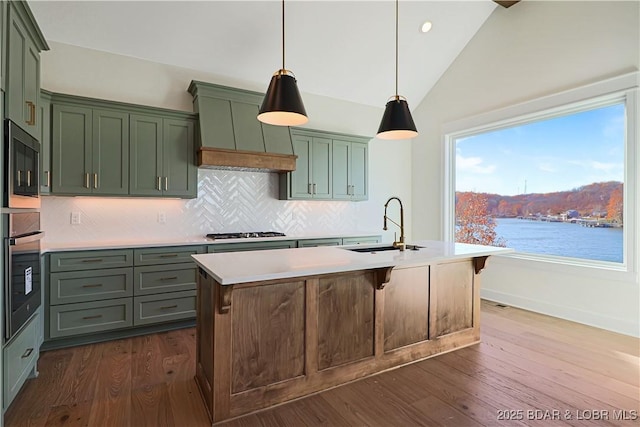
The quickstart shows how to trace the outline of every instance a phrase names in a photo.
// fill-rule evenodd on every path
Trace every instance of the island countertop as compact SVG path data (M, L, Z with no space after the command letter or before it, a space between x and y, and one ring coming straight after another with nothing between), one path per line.
M506 254L514 249L438 241L427 240L411 242L420 247L418 250L390 250L371 253L361 253L348 250L349 247L319 247L205 254L192 255L198 265L211 275L220 285L227 285L333 273L389 267L423 265L450 260ZM390 246L386 244L366 245L366 247L377 247Z

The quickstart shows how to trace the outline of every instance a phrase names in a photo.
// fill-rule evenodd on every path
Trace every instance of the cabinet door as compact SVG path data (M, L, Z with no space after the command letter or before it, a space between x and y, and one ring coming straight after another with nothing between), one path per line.
M435 265L430 266L430 288L429 339L434 339L441 336L453 333L473 327L473 312L480 307L474 307L474 276L473 263L468 260L454 262Z
M368 200L368 145L365 143L361 143L351 142L350 159L350 193L353 200Z
M51 189L51 108L50 99L46 96L41 96L39 107L39 118L41 126L41 134L40 141L41 145L40 158L40 194L49 194Z
M256 119L259 112L259 106L248 103L233 101L231 102L233 121L233 126L235 137L235 145L237 150L242 150L260 152L265 152L264 137L262 131L261 123Z
M7 116L22 128L26 128L29 117L29 108L25 103L24 93L25 79L25 54L27 51L27 43L28 36L26 28L9 3L8 4L8 29L7 33L8 39L6 43L7 49L7 58L6 107L6 112Z
M348 141L333 140L332 155L332 191L334 199L345 200L351 200L351 194L350 189L351 181L351 167L350 163L351 153L351 145Z
M164 196L173 196L191 198L197 197L197 169L195 162L194 125L192 121L186 120L164 119L163 124L163 170L162 187Z
M90 108L62 105L55 104L52 108L52 169L56 172L52 176L52 193L57 194L87 194L91 192L89 179L91 170L92 148L91 140L92 136L92 112Z
M113 195L124 195L129 193L129 115L123 112L99 110L93 110L93 149L91 179L92 192L96 194Z
M312 149L312 163L311 168L312 172L313 194L313 198L330 199L332 195L332 142L330 139L313 137Z
M26 41L26 50L24 53L24 105L25 111L26 125L22 128L37 139L40 138L41 130L41 124L38 115L39 110L38 106L40 97L40 53L29 37Z
M130 115L130 195L145 196L162 196L163 175L162 166L162 118L138 115Z
M312 138L307 136L292 136L294 152L298 157L296 161L296 170L291 172L290 189L290 197L294 199L306 199L312 197L311 184L312 184L311 167L311 156Z

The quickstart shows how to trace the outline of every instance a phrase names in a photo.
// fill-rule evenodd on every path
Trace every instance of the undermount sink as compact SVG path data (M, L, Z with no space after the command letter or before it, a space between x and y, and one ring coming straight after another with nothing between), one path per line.
M392 246L378 246L376 247L365 247L349 248L345 248L345 249L356 252L365 253L373 253L385 251L398 250L399 252L399 248ZM411 245L406 245L405 250L419 250L423 246Z

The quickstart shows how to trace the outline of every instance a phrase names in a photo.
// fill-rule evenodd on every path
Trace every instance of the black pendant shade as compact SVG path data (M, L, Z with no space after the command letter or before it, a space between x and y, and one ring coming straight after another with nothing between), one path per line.
M411 115L407 101L398 97L395 97L387 103L385 109L378 131L377 137L383 139L401 139L412 138L418 135L417 129Z
M411 115L406 99L398 95L398 7L399 1L395 0L395 84L395 95L391 100L387 102L383 116L376 136L381 139L392 139L392 140L413 138L418 135L417 129Z
M295 77L286 70L278 70L272 77L258 114L257 119L262 122L273 125L286 126L295 126L303 124L308 121L307 115L298 89Z

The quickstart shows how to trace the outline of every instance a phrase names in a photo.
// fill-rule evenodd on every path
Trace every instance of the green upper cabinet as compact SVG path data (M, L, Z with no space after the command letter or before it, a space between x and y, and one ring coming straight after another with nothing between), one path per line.
M127 113L119 111L101 110L76 105L54 104L52 108L52 170L50 174L52 183L51 191L55 194L79 195L83 194L106 195L126 195L129 191L129 117Z
M5 66L6 60L5 56L6 52L5 45L4 43L6 38L5 34L6 26L6 18L7 2L3 0L0 0L0 89L5 90Z
M6 97L6 116L16 123L36 139L41 137L41 124L39 118L40 84L40 52L49 48L36 23L26 2L20 1L12 1L5 4L7 16L4 46L7 48L5 69L6 73L5 81Z
M333 160L332 164L333 178L333 198L337 200L366 200L368 197L368 144L364 142L334 139L333 142Z
M294 147L294 153L298 156L295 171L280 175L280 199L310 199L333 200L348 200L355 201L368 199L368 151L367 138L305 129L291 129L292 138Z
M42 90L40 94L39 113L39 117L41 124L41 135L40 140L41 144L40 159L40 194L49 194L51 190L51 104L51 93L46 91Z
M200 146L208 148L271 153L293 155L292 138L287 127L267 125L257 120L258 113L264 94L197 81L192 81L188 89L193 96L194 109L199 115L200 136L199 141Z
M51 180L51 194L67 195L140 196L192 198L197 196L197 168L195 162L195 115L190 113L42 91L42 99L51 98L51 125L44 128L51 129L51 138L43 131L43 147L51 140L51 169L49 173L43 172L42 191L45 195L46 178ZM42 155L42 171L49 165L48 155ZM44 113L46 117L46 103L43 103Z
M139 115L131 115L130 135L131 143L130 173L131 177L130 194L137 196L173 197L194 198L197 194L197 169L195 165L194 140L194 121Z

